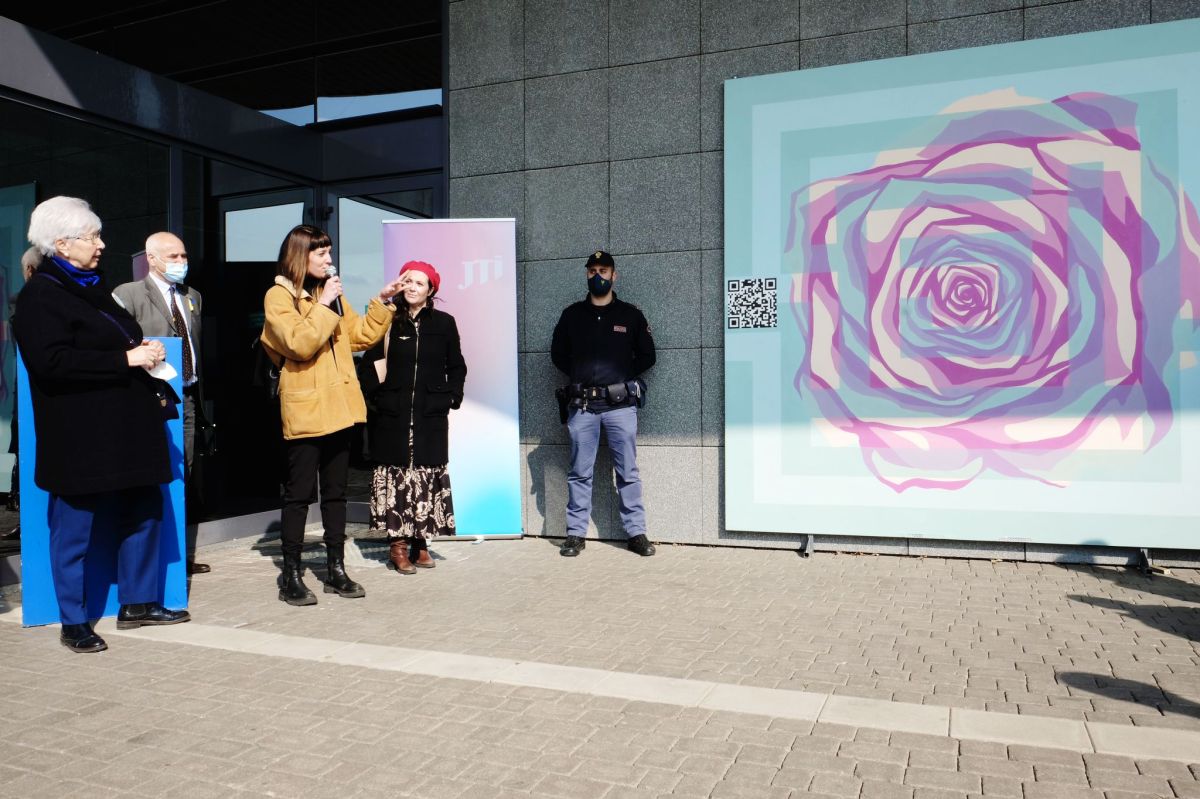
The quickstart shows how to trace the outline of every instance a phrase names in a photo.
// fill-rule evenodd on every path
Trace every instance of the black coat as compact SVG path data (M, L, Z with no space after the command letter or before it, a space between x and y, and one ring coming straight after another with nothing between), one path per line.
M416 326L405 311L398 312L387 335L386 376L380 384L376 362L384 359L384 343L364 353L360 370L360 380L368 407L368 427L370 456L377 463L406 467L410 465L409 436L410 422L413 434L412 464L418 466L442 466L448 463L448 418L450 410L461 406L467 369L461 351L459 334L453 316L427 306L419 312Z
M93 287L80 286L48 258L19 294L13 319L14 334L30 376L31 399L37 440L35 482L40 488L57 495L88 494L170 482L172 478L163 411L155 389L157 382L142 369L128 367L126 351L142 342L142 330L135 320L114 301L103 279Z

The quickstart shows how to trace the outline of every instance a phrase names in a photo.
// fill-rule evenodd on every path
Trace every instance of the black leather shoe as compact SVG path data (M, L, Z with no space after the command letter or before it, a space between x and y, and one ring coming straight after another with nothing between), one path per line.
M186 611L175 611L164 608L161 604L155 603L136 604L122 605L117 616L117 629L134 629L142 626L163 625L170 625L190 621L190 614Z
M560 548L560 555L566 557L575 557L585 548L586 544L583 538L576 536L567 536Z
M189 562L187 565L187 574L191 575L198 574L205 574L211 572L211 567L207 564L196 562Z
M644 534L639 534L628 539L627 545L628 549L643 557L653 556L656 552L654 545L650 542Z
M93 653L107 650L106 642L91 629L90 625L86 624L63 624L60 635L60 642L67 648L76 653Z

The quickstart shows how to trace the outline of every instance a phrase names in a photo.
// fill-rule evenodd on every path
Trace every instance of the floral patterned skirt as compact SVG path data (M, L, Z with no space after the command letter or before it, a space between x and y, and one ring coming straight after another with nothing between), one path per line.
M427 539L437 536L454 536L456 532L449 476L446 466L408 468L395 466L379 465L374 469L370 507L372 529L387 531L389 540L417 537Z

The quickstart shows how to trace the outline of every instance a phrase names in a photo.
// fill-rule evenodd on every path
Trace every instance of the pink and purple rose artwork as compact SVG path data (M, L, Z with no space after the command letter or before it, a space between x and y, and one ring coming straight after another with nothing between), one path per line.
M1054 98L1031 98L1005 89L964 97L922 124L918 144L879 153L872 167L812 182L791 194L783 261L792 272L789 306L805 347L792 386L824 422L857 442L869 473L892 490L961 489L987 473L1063 487L1073 479L1072 459L1097 449L1149 452L1167 436L1180 410L1170 388L1172 376L1194 356L1177 338L1195 330L1200 297L1200 217L1177 179L1143 149L1137 99L1086 90Z

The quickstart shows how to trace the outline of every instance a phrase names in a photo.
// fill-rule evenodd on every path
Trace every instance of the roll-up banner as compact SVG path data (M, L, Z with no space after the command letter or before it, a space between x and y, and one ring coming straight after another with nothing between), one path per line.
M515 246L515 219L400 220L383 222L385 281L395 280L405 262L416 260L432 264L442 277L435 307L455 317L467 370L464 404L450 415L450 472L457 536L520 536L523 530L521 506Z

